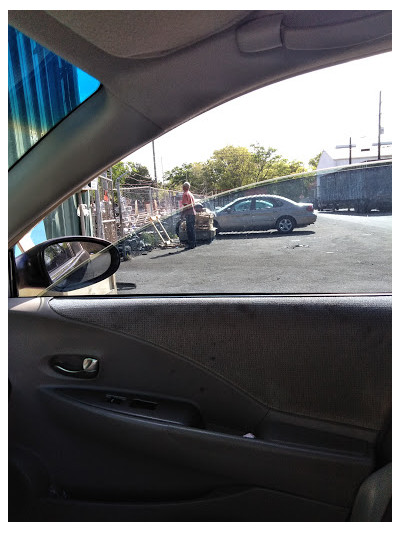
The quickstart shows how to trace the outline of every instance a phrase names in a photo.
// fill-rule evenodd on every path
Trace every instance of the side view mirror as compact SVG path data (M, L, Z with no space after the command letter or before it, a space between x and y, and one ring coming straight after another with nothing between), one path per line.
M232 208L230 207L229 206L226 210L226 213L231 213L232 212Z
M28 250L15 259L18 289L30 288L63 292L76 290L101 281L113 275L118 269L120 262L120 254L116 247L107 241L92 237L75 236L71 237L60 237L46 241Z

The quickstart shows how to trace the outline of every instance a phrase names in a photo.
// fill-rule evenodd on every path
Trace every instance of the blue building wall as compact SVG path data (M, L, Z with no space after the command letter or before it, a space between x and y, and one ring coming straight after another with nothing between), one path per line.
M13 28L9 26L9 50L8 59L9 87L9 163L12 164L22 156L25 152L68 114L79 105L80 101L78 82L78 69L72 65Z

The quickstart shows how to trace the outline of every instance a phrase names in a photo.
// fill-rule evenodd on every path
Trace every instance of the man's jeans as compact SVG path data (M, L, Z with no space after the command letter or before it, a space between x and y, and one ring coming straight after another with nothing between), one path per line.
M186 218L186 228L188 243L189 247L192 248L196 246L195 224L195 215L186 215L185 220Z

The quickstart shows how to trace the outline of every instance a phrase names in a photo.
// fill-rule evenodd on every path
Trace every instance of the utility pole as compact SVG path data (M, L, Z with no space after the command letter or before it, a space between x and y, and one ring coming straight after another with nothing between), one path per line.
M156 163L155 152L154 141L152 141L153 159L154 171L155 183L156 188L157 186L157 180Z
M352 164L352 147L351 138L350 136L349 143L349 164Z
M348 145L336 145L337 150L338 149L343 148L348 148L349 150L349 164L352 164L352 148L355 147L356 147L356 145L352 145L352 142L351 137L350 137Z
M382 159L381 158L381 133L383 133L383 131L381 127L381 90L379 93L379 107L378 126L378 160Z

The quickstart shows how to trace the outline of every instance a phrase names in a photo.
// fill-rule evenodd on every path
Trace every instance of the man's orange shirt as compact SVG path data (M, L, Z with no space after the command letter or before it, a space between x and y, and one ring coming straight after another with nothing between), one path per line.
M183 213L185 216L188 215L195 215L196 213L194 207L195 201L194 197L190 191L188 190L183 193L182 199Z

